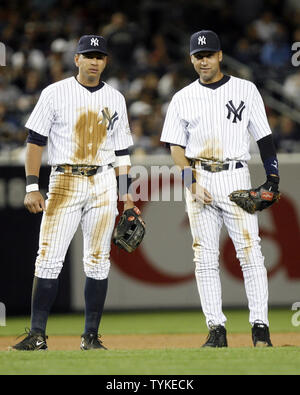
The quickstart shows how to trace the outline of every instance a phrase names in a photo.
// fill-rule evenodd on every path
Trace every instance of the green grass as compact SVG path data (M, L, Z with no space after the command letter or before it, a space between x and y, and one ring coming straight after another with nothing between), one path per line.
M216 349L197 349L125 350L114 350L106 352L92 351L87 352L75 351L54 351L30 353L22 352L0 352L0 374L15 375L43 374L52 375L62 374L75 375L156 375L172 375L249 374L278 375L282 374L295 375L300 373L300 355L298 347L275 347L268 349L240 348ZM104 335L109 334L145 334L206 333L207 331L202 313L194 311L174 312L138 313L106 313L103 318L100 332ZM83 315L58 315L50 317L48 325L48 335L81 335L83 328ZM272 333L287 332L299 332L300 328L292 326L291 322L292 312L288 309L271 310L269 315ZM250 327L248 321L248 311L224 311L228 319L227 326L228 333L250 333ZM7 327L0 327L0 336L18 336L30 322L28 317L7 318Z
M295 348L254 349L246 348L244 349L193 349L159 350L112 351L106 352L92 351L88 352L74 351L53 351L32 353L20 352L22 353L4 352L0 353L0 364L1 374L32 374L39 375L44 374L91 375L174 375L247 374L277 375L282 374L299 374L300 358L299 350Z
M148 334L155 333L160 334L193 333L206 333L207 329L203 314L197 311L167 311L165 312L109 313L105 313L102 320L101 329L101 333L106 334ZM84 318L82 314L71 314L69 315L51 315L48 322L47 331L49 335L77 335L82 333ZM270 310L269 317L272 333L277 332L294 332L298 329L293 327L291 321L293 311L287 309L280 309ZM248 333L250 326L248 320L248 312L245 310L224 311L227 318L226 326L229 333ZM0 336L18 335L22 332L24 328L30 326L30 317L7 317L6 327L0 327Z

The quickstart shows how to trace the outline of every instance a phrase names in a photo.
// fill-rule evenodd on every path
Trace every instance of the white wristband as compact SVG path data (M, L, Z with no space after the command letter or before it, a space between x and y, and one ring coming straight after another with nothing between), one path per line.
M37 191L39 191L39 185L37 184L30 184L26 186L26 193Z
M124 155L120 156L116 156L114 164L113 163L114 168L124 166L131 166L131 162L130 157L129 155Z

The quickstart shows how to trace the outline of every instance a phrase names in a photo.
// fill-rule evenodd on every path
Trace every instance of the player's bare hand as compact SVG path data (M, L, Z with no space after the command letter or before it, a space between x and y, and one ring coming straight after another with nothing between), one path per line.
M197 183L195 181L190 187L190 191L192 195L193 200L196 201L197 201L203 204L211 204L213 199L212 198L211 194L203 187Z
M129 209L133 209L133 210L138 216L139 221L144 225L142 226L145 226L145 222L143 220L141 216L141 212L138 207L137 208L134 204L133 207L131 204L125 205L124 203L124 211L125 211ZM131 217L128 217L129 222L130 221L134 220L134 216L129 216Z
M127 194L126 197L126 201L124 203L124 211L128 210L129 209L133 209L134 211L139 217L138 217L140 221L144 224L144 220L143 222L141 215L141 212L138 207L136 207L132 199L132 196L129 194ZM134 217L133 218L134 220Z
M35 214L40 212L45 211L45 202L43 197L39 191L33 191L35 192L30 192L25 195L24 204L28 211Z

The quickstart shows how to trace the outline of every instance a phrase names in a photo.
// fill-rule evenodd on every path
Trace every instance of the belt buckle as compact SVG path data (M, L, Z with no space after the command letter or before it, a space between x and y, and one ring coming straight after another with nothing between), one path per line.
M86 168L79 166L78 169L79 174L84 176L85 174L86 176Z
M79 174L83 176L86 176L88 172L89 169L87 167L81 166L75 166L73 169L75 173L78 172L77 174Z
M80 168L80 171L81 175L88 176L90 176L96 174L98 167L99 166L88 166Z
M220 172L222 169L222 165L221 165L217 163L214 163L210 165L211 171L211 172L215 173L213 172Z

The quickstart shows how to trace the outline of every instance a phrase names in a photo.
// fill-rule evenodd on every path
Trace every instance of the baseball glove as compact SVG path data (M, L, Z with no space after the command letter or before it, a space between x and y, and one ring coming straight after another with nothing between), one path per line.
M236 203L236 204L247 212L251 214L255 213L255 211L261 211L269 207L273 204L278 201L280 197L280 193L278 190L278 184L271 181L267 181L266 183L255 189L233 191L229 196L230 200Z
M128 252L132 252L139 246L143 239L145 234L145 225L140 216L140 210L136 207L129 209L125 210L121 217L119 222L116 227L113 234L113 240L114 244Z

